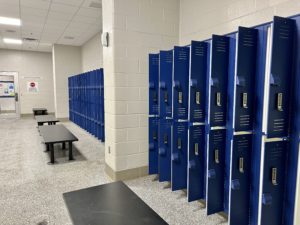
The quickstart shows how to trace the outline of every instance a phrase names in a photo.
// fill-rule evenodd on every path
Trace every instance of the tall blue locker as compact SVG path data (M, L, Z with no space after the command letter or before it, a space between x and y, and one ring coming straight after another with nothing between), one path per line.
M205 119L207 115L206 107L207 78L209 70L209 44L206 42L192 41L190 48L190 70L189 77L190 75L189 84L189 114L188 118L189 122L188 139L188 175L187 194L189 202L205 198L205 174L206 170L205 149Z
M172 138L172 85L173 58L173 50L168 51L160 51L159 58L159 111L159 141L158 139L159 145L158 159L159 165L158 167L159 179L160 182L167 181L171 181L171 160Z
M149 54L149 174L158 174L158 138L159 140L158 133L158 127L159 123L158 114L158 102L159 80L159 54Z
M206 127L207 170L206 191L206 199L207 213L208 215L219 212L224 211L224 195L225 157L226 135L227 98L229 51L229 38L224 36L213 35L211 42L211 54L210 71L208 81L209 82L207 95L208 103L207 101L208 117Z
M251 180L251 160L252 150L253 128L254 109L255 105L254 98L254 89L256 78L257 39L258 33L256 29L239 27L238 32L230 35L230 52L229 73L228 96L228 104L226 152L226 158L225 162L226 166L224 207L224 211L229 214L229 225L249 225L249 219Z
M173 71L173 99L172 116L173 120L172 143L172 151L171 178L171 186L173 191L187 188L187 180L188 140L188 111L189 81L189 67L190 47L184 47L174 46Z

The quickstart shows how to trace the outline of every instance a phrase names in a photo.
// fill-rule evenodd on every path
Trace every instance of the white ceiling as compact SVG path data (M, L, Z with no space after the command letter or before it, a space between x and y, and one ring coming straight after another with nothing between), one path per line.
M102 30L102 9L100 8L91 7L91 4L99 6L99 2L101 5L101 0L0 0L0 16L7 17L20 18L22 23L22 27L3 25L0 24L0 48L14 49L36 51L45 51L50 52L53 44L60 44L78 46L82 45L97 33ZM24 41L22 45L12 45L6 44L1 40L4 38L34 38L39 40L34 42Z

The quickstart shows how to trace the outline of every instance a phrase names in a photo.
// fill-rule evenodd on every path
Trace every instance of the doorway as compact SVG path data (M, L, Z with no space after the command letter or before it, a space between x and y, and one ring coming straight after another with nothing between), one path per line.
M19 93L18 76L18 72L0 72L0 118L20 118Z

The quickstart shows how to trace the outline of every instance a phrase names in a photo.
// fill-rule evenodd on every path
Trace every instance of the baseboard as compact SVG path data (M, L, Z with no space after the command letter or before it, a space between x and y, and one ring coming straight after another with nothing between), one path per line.
M120 171L114 171L109 165L105 164L105 171L108 176L114 181L127 180L133 179L145 176L149 175L148 174L148 166L136 168Z
M61 122L69 122L70 121L69 118L56 118Z
M23 113L25 114L21 114L20 117L23 118L33 118L33 114L31 113ZM55 113L53 112L49 112L48 115L55 115Z

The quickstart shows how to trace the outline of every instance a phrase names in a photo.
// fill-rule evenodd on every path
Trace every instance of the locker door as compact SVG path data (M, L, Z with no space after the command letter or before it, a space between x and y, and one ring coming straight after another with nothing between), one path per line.
M188 118L188 105L189 83L189 66L190 48L188 47L179 47L175 46L174 49L174 60L173 65L174 63L173 69L174 67L173 74L173 111L172 115L174 120L187 120Z
M268 120L267 133L268 138L288 136L288 132L290 109L290 93L292 77L293 56L295 27L295 21L291 19L284 18L278 17L274 17L272 45L271 66L269 82Z
M224 207L223 202L224 204L224 193L225 159L226 133L226 129L220 129L218 130L211 130L208 135L208 139L206 142L208 143L207 156L207 186L206 190L207 194L206 193L207 207L207 214L210 215L219 212L223 211Z
M208 47L208 43L202 42L192 41L191 46L190 69L190 83L189 106L189 122L195 122L204 123L206 114L205 109L206 104L207 74L208 69L207 67Z
M149 54L149 115L158 115L158 89L159 71L159 54Z
M188 123L186 122L179 122L175 121L173 122L172 149L172 153L171 157L172 161L171 168L171 179L172 191L180 190L182 189L186 189L187 187L187 160L188 138L187 139L188 132Z
M204 198L205 194L205 175L204 177L205 172L205 168L206 163L205 158L205 125L195 125L189 127L189 134L188 169L188 202Z
M163 119L159 119L159 140L158 138L159 144L159 148L158 152L159 156L158 162L159 160L159 169L158 167L159 173L159 180L160 182L167 181L171 181L171 158L172 138L172 120Z
M210 127L222 126L226 126L227 95L228 73L229 46L229 37L213 35L212 40L211 64L210 81L210 86L209 105L210 103L209 112L210 110L209 117L209 123Z
M264 157L263 180L262 207L261 216L261 225L266 225L264 224L273 225L282 225L283 219L284 199L286 172L286 163L288 147L288 142L284 141L276 141L274 142L266 142L264 145Z
M149 174L157 174L158 172L158 127L159 119L156 117L150 117L149 120Z

